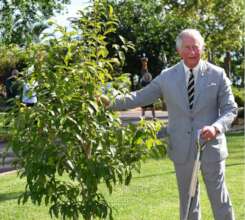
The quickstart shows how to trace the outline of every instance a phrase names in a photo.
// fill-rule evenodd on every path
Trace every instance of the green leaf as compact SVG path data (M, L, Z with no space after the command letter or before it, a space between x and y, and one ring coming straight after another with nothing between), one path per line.
M121 40L123 44L126 44L126 41L124 37L120 35L119 36L120 41Z
M73 123L77 125L78 124L77 121L70 116L67 116L66 118Z
M67 160L67 164L71 170L75 170L74 169L73 163L69 160Z
M119 66L120 66L121 63L120 62L118 59L119 58L112 58L111 61L111 63L113 63Z
M125 181L125 185L129 185L130 182L132 178L132 174L130 171L129 174L127 174Z
M79 134L75 134L76 138L82 143L83 143L83 139Z
M109 17L112 17L113 15L113 8L110 4L109 6Z
M103 47L101 46L98 50L97 55L98 57L102 56L100 57L106 58L107 57L109 53L107 49L105 48L107 47Z
M93 107L94 111L98 112L99 111L98 106L98 104L96 102L89 100L89 104Z
M119 57L122 62L126 61L125 60L125 56L124 52L120 51L119 52Z
M147 148L150 149L152 148L155 143L155 140L152 138L150 138L146 140L146 144L145 142Z

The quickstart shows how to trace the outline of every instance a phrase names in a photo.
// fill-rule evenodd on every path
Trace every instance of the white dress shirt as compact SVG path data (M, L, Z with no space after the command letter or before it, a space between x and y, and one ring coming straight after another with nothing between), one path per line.
M194 75L195 85L196 83L198 74L199 74L201 66L201 61L202 63L201 59L198 64L193 68L192 67L192 71ZM188 86L188 84L190 73L190 68L186 66L183 60L182 59L182 63L184 67L185 75L186 82L186 86Z

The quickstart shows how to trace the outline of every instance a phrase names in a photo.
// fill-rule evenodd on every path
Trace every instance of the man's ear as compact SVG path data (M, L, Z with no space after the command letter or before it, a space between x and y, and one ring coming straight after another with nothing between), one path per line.
M181 54L181 50L178 48L176 48L176 50L180 57L182 57Z

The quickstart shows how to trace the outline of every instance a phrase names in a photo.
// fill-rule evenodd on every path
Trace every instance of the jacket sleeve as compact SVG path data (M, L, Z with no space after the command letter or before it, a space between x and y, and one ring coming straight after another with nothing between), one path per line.
M160 82L160 76L158 76L149 84L145 87L139 90L130 93L125 95L120 95L116 97L114 101L111 105L110 108L117 111L120 110L130 109L154 103L157 99L161 97L161 90L159 80Z
M224 71L223 71L221 79L220 86L218 94L218 101L219 113L219 117L213 125L213 126L217 128L220 133L223 133L227 131L230 127L235 118L236 118L238 109L232 93L231 86L231 82L227 77Z

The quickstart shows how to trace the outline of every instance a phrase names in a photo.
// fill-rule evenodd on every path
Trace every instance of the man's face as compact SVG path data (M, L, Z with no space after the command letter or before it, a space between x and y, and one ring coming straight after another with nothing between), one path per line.
M187 35L184 35L182 39L182 44L181 48L178 48L177 50L180 56L183 60L186 66L190 68L194 68L199 62L200 58L201 60L202 49L200 45L200 42L195 38L191 36Z

